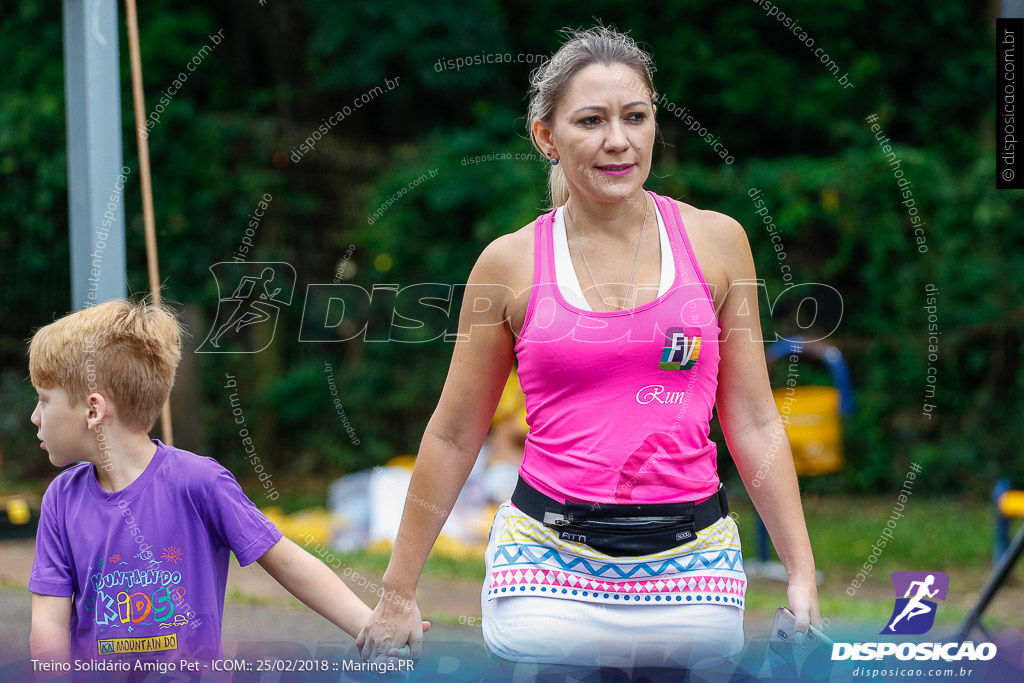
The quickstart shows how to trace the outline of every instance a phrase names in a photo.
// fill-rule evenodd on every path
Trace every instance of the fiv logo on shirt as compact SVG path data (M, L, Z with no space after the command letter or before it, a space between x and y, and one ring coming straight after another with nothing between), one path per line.
M688 370L693 368L698 358L701 344L700 328L671 327L666 332L666 338L659 364L659 369L672 370Z

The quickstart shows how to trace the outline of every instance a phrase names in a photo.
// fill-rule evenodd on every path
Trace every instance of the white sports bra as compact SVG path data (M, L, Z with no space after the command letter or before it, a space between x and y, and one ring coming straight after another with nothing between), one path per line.
M563 216L565 208L564 204L556 210L553 227L556 278L559 290L568 303L583 310L593 310L583 294L579 280L571 260L568 245L567 227ZM659 230L661 249L661 277L657 296L660 296L669 289L675 277L674 262L665 224L655 201L655 211Z

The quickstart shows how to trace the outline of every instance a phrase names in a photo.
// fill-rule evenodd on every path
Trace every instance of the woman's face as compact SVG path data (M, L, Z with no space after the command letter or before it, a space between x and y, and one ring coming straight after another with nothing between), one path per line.
M655 133L654 112L648 87L635 71L623 64L606 65L592 64L575 75L561 101L557 104L550 129L539 121L535 124L535 133L544 150L559 158L571 195L602 203L620 202L637 195L649 174Z

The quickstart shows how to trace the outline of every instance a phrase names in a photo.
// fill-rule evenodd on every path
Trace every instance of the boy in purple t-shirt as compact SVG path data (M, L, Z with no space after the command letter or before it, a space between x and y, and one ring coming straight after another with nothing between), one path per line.
M173 314L159 305L114 300L70 314L36 331L29 348L30 376L40 398L31 418L51 462L60 468L77 463L60 473L44 494L29 589L32 593L31 650L36 660L112 662L117 668L136 661L208 661L221 655L221 626L230 551L243 567L256 561L290 592L354 638L372 612L331 569L282 535L245 495L233 476L213 459L170 447L148 436L172 388L180 355L181 329Z

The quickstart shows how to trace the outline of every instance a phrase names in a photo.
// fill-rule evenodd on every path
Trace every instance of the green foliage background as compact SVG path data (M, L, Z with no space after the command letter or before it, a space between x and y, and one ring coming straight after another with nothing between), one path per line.
M150 0L139 9L148 106L152 107L187 61L221 28L225 38L175 95L150 138L164 296L188 314L194 343L203 340L217 308L217 290L208 267L231 257L262 194L274 196L249 261L288 261L299 271L295 305L284 311L273 345L252 356L193 356L197 401L175 412L183 447L215 456L245 478L247 472L222 379L231 372L261 453L287 487L378 464L399 453L415 453L447 372L452 343L297 342L305 284L331 282L351 243L343 282L357 284L464 283L479 253L494 237L521 227L545 210L545 164L524 159L463 164L468 156L533 152L524 134L528 63L502 63L441 70L439 61L488 53L549 54L560 44L559 27L611 23L644 42L654 57L658 91L709 127L736 158L729 166L664 108L658 114L662 139L647 188L734 217L744 225L771 297L784 291L776 256L747 190L762 189L797 282L824 282L842 293L843 310L823 311L817 327L839 326L829 340L843 351L853 379L856 408L843 427L848 466L841 474L806 483L822 491L894 491L912 459L925 466L920 494L959 493L984 496L999 475L1024 485L1021 359L1022 192L994 190L994 15L970 3L938 2L924 12L912 4L862 0L833 4L794 0L783 4L856 86L844 89L806 46L754 2L594 3L414 2L197 3ZM31 332L70 309L64 93L60 3L23 0L6 12L0 45L5 67L0 73L0 243L4 275L0 329L0 439L5 479L51 476L35 449L24 343ZM894 145L926 223L927 253L919 253L894 177L865 118L873 113ZM940 338L935 418L921 417L927 362L925 284L938 286ZM126 189L130 287L135 292L147 288L138 183L134 176ZM296 164L289 155L326 118L363 93L399 76L401 86L354 111ZM125 164L137 169L126 36L121 32ZM331 363L347 417L361 443L352 445L328 395L324 362ZM371 226L366 219L392 195L432 168L439 173L389 207ZM765 331L793 332L784 309L772 321L762 301ZM376 330L390 321L371 310L368 325Z

